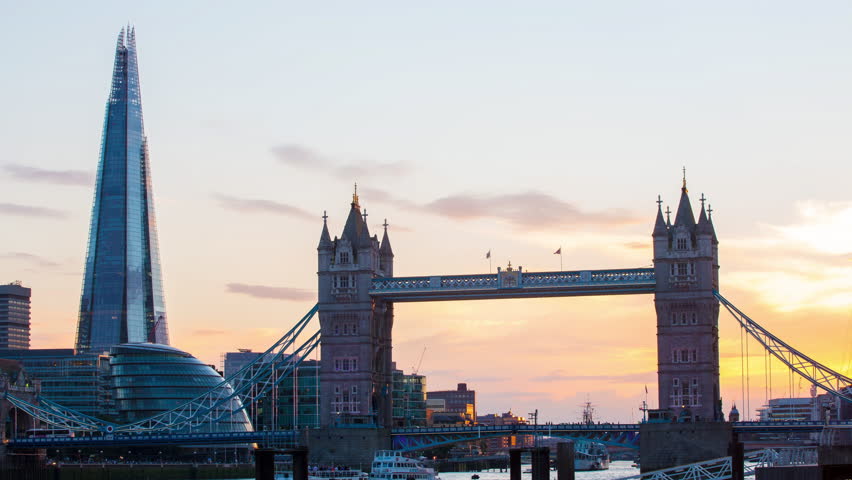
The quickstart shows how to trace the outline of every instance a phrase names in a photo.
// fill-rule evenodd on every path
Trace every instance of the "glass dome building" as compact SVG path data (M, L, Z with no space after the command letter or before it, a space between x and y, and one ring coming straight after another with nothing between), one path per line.
M134 422L175 408L215 387L224 389L226 394L233 393L233 388L209 365L205 364L190 354L168 345L148 343L132 343L113 346L110 351L110 382L116 409L122 423ZM234 397L228 409L237 412L229 417L224 417L213 424L200 427L193 427L193 431L224 432L237 432L252 431L252 425L239 399Z

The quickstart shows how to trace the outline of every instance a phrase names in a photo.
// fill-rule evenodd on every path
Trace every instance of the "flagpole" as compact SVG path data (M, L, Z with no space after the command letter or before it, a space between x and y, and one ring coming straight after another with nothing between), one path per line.
M561 250L561 245L560 248L560 271L564 271L563 264L563 256Z

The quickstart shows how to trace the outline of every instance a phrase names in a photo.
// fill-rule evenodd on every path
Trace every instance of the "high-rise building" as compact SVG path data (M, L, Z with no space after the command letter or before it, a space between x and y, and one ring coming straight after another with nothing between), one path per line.
M28 349L30 345L30 305L31 289L22 286L21 282L17 281L6 285L0 285L0 349Z
M134 28L129 27L118 35L111 89L106 110L91 220L76 340L77 351L106 352L113 345L130 342L147 342L169 344L167 328L146 136L144 132Z

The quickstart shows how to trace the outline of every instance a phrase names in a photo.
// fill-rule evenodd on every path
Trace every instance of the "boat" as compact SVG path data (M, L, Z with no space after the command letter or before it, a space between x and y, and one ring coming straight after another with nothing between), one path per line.
M369 473L369 480L440 480L433 469L425 466L422 458L418 459L407 457L398 452L391 450L380 450L375 453L370 475Z
M577 442L575 445L575 471L608 470L610 465L610 457L605 445L597 442Z

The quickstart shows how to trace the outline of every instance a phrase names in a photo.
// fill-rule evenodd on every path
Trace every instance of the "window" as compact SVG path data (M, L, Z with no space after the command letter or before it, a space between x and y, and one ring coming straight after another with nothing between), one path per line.
M343 335L349 335L349 324L344 324L343 327Z
M334 371L339 372L352 372L357 371L357 358L353 357L344 357L340 358L334 358Z
M672 312L671 315L671 324L673 325L677 325L677 314L676 312Z
M673 350L672 353L672 362L675 363L679 363L678 351L677 350Z
M677 241L677 249L679 250L683 250L687 249L687 239L685 238L678 238Z
M340 331L339 324L335 323L334 326L334 335L339 335L340 333Z
M681 313L680 317L680 321L681 325L686 325L687 323L686 313Z
M687 263L677 263L677 275L679 276L683 276L687 275L688 270L686 269L688 268Z
M689 361L688 356L688 351L684 349L685 350L681 350L681 352L680 359L681 363L686 363Z
M691 352L691 360L693 363L697 363L697 350L693 349Z
M691 312L691 324L696 325L697 323L697 313L693 312L692 314Z
M345 251L343 251L339 253L339 263L343 264L348 263L349 263L349 252Z

